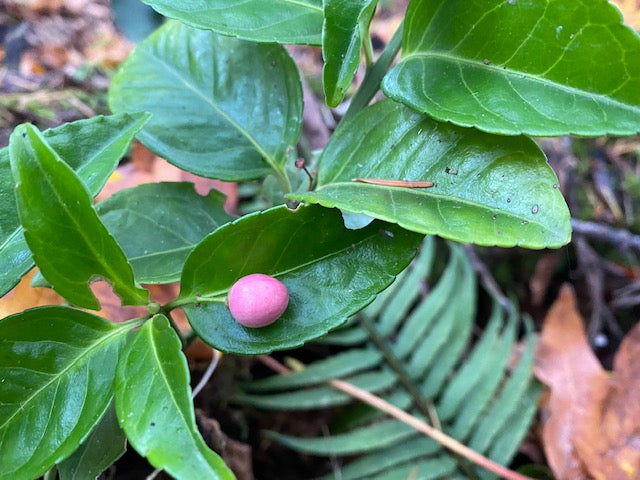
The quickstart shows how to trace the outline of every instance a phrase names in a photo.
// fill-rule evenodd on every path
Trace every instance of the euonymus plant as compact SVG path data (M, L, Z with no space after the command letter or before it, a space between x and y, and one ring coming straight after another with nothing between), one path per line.
M170 323L172 309L182 307L197 335L217 349L242 355L295 347L328 333L371 302L411 262L425 233L482 245L556 248L570 240L569 212L545 156L530 136L633 134L640 132L640 39L623 23L619 11L605 0L411 0L402 26L375 62L369 31L376 0L144 0L170 20L137 47L115 77L108 98L113 115L74 122L43 132L28 124L17 127L7 148L0 150L0 291L4 296L35 263L46 280L70 305L28 310L0 321L0 479L33 479L56 465L62 479L94 478L123 452L124 438L153 465L180 479L233 478L233 474L204 442L196 429L187 368L180 337ZM237 182L264 180L274 207L233 219L223 209L223 197L215 191L200 197L188 183L158 183L127 189L94 206L93 201L134 138L176 166L201 176ZM364 52L368 72L319 160L305 159L314 177L310 183L296 166L303 108L300 74L283 44L321 44L324 59L323 84L327 105L335 106L344 101ZM254 273L268 274L286 284L290 302L283 316L266 328L246 328L234 321L225 304L226 294L237 278ZM86 311L100 308L88 284L96 278L106 279L125 305L147 305L148 317L113 324ZM180 296L163 306L150 302L145 285L181 281ZM367 106L380 88L387 99Z

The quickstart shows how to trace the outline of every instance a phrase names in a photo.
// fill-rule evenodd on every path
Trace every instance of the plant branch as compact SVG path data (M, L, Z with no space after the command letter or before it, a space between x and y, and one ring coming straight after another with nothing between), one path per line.
M329 380L328 384L333 387L382 411L408 425L431 438L446 448L469 460L479 466L507 480L535 480L530 477L523 475L495 462L473 450L442 432L430 426L421 420L411 415L371 393L342 380ZM291 371L269 356L262 355L257 357L261 362L273 370L281 374L287 374Z
M473 269L479 276L482 283L485 288L500 304L506 312L511 313L514 307L509 299L502 291L486 265L481 261L472 245L465 245L465 251Z
M212 358L208 366L199 382L193 390L192 394L192 398L195 398L209 381L217 366L222 355L218 350L212 349Z
M401 46L403 31L403 24L401 23L391 39L384 49L377 61L374 62L368 70L360 87L352 99L350 104L343 118L343 120L351 117L367 106L380 87L380 83L387 72Z
M203 297L196 295L195 297L177 298L169 302L161 307L160 311L166 315L170 311L176 308L186 305L202 303L224 303L226 299L226 296Z
M610 243L622 249L633 249L640 253L640 236L633 234L627 230L612 227L599 223L584 221L573 218L571 218L571 225L574 233L583 235L594 240Z
M368 27L364 33L363 42L363 47L365 58L367 69L371 67L374 62L374 57L372 41Z
M283 168L278 170L274 170L274 174L278 180L284 196L292 192L292 188L290 180L287 174L286 169Z

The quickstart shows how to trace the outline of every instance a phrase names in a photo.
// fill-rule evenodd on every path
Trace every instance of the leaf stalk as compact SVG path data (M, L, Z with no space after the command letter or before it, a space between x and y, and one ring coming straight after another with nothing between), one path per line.
M381 82L388 70L401 47L403 34L403 23L401 23L392 38L386 46L377 60L368 69L364 79L359 89L352 99L350 104L342 120L350 118L367 106L380 87Z

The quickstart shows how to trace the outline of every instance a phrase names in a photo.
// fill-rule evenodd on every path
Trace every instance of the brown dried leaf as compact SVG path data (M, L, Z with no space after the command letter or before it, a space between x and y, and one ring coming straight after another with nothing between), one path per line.
M595 414L591 423L580 436L576 438L575 445L588 470L591 477L600 480L630 480L640 478L640 411L637 406L640 395L640 323L624 339L616 355L613 372L609 380L608 393L593 409Z
M636 30L640 29L640 0L613 0L613 3L617 5L622 12L624 17L625 23L630 26L636 29Z
M30 286L31 281L37 270L33 269L24 276L15 288L0 299L0 318L17 313L21 312L26 309L46 305L59 305L63 303L63 298L51 289L38 287L34 288Z
M606 390L608 380L606 374L593 354L588 344L582 320L576 309L574 294L570 286L564 285L559 296L546 317L536 357L535 372L539 379L552 389L548 404L543 414L549 417L544 420L543 441L549 464L559 480L583 478L585 472L577 456L573 440L576 432L591 407L593 398L602 396Z
M87 310L88 312L102 317L112 322L121 322L147 315L147 310L146 306L123 306L120 298L114 292L111 286L108 282L100 280L91 283L90 287L93 293L99 301L101 309L99 311Z
M237 188L235 183L226 182L200 177L180 169L170 164L161 158L156 156L137 141L133 146L132 162L119 167L109 180L96 199L100 201L120 190L142 184L166 181L180 182L185 181L194 183L196 191L202 195L206 195L212 188L223 192L227 197L225 204L225 209L232 214L236 208L238 199Z
M558 250L551 250L542 254L536 263L534 272L529 282L529 286L531 294L531 302L534 307L538 307L542 306L548 292L549 286L561 257Z
M621 346L616 358L614 372L610 375L603 369L589 347L584 330L583 321L577 310L573 290L566 284L546 317L536 357L535 373L542 382L549 386L551 391L547 404L543 406L543 443L549 464L558 479L632 480L640 477L640 411L637 407L637 400L640 393L640 324L628 335Z

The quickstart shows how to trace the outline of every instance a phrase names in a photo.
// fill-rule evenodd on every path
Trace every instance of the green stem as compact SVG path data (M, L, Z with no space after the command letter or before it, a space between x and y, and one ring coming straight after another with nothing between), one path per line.
M363 44L366 64L368 71L374 62L374 55L372 41L371 37L368 30L362 35L364 39Z
M161 310L165 315L172 310L180 307L186 305L201 303L224 303L226 300L226 296L202 297L197 295L194 297L178 298L171 301L163 306Z
M402 44L403 28L403 24L401 23L390 41L385 47L377 61L371 65L368 69L362 84L357 92L354 96L342 120L350 118L367 106L380 87L380 83L387 72Z
M274 171L275 175L279 182L284 196L292 192L292 187L288 176L285 168L277 170Z

